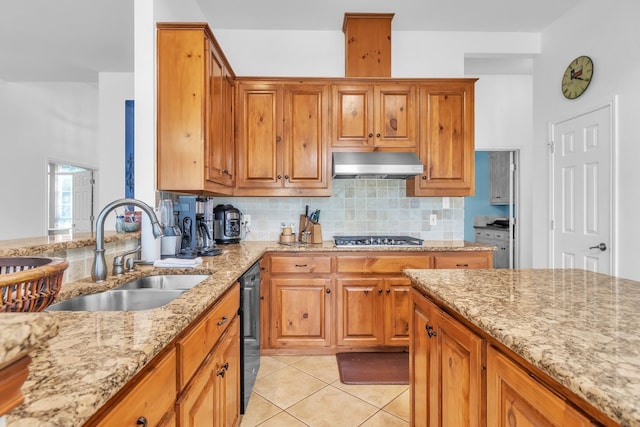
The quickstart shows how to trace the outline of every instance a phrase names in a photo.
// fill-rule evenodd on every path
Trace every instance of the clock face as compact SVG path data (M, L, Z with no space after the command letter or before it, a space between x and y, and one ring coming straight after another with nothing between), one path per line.
M562 79L562 92L565 97L569 99L574 99L580 96L586 90L590 83L593 75L593 61L587 56L579 56L570 63L565 72Z

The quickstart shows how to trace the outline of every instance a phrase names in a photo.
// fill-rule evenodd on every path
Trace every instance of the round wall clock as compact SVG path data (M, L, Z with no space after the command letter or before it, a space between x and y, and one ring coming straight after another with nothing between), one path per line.
M575 99L584 93L591 81L593 74L593 63L590 57L586 56L579 56L572 61L568 66L562 78L562 94L568 99Z

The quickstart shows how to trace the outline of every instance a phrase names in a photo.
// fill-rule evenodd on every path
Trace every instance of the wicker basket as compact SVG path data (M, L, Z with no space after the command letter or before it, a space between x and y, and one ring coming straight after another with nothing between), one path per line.
M0 305L0 312L38 312L43 310L51 304L61 289L63 274L69 264L65 259L59 258L31 257L0 257L0 291L2 298L2 305Z

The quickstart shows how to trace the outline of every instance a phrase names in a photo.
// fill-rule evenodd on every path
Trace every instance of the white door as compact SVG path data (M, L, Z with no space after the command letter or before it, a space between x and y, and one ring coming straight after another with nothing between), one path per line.
M92 227L93 217L93 171L89 170L82 172L74 173L73 178L72 219L73 217L72 228L73 232L88 232L93 231Z
M611 120L611 107L607 106L553 125L552 164L552 220L551 259L553 268L578 268L611 275L612 255L611 251L612 207L611 191L612 187L611 153L612 143Z

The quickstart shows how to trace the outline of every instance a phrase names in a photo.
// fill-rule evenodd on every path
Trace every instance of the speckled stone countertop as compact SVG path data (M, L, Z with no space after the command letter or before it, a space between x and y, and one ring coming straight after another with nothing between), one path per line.
M640 283L582 270L404 270L405 274L412 279L416 287L459 314L623 426L640 426L640 316Z
M0 369L16 361L27 354L36 347L45 344L47 340L57 335L59 328L56 316L48 313L35 314L17 313L5 313L1 315L2 319L0 330Z
M29 375L23 388L26 402L7 415L7 426L80 426L89 418L148 362L221 295L255 262L266 252L329 252L354 250L337 248L332 242L309 245L283 245L273 242L243 242L239 244L223 246L223 254L213 257L204 257L202 265L197 268L179 269L138 266L136 271L116 278L111 276L103 283L94 283L87 279L63 285L57 300L64 300L76 295L104 291L136 278L153 274L210 274L210 277L172 302L158 309L129 312L59 312L23 314L37 320L41 316L53 316L58 326L58 334L42 343L31 353L32 361ZM489 246L466 242L429 242L421 247L384 248L376 247L356 249L360 251L485 251L494 249ZM6 321L5 316L0 316L0 331Z
M36 237L6 240L0 240L0 257L30 256L36 254L53 251L71 249L90 246L95 246L95 235L88 232L82 232L80 233L62 234L43 237ZM140 237L140 232L124 233L108 232L104 236L105 243L108 243Z

